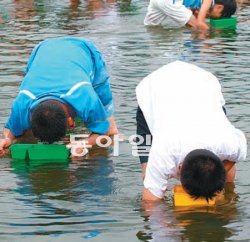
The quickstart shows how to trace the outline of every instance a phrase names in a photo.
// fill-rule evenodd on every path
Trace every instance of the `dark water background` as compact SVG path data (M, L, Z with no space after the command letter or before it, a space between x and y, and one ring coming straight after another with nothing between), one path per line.
M215 208L194 210L188 209L179 210L173 207L171 196L168 196L167 201L156 206L141 203L140 198L142 184L138 159L132 155L133 148L127 140L119 144L119 157L114 157L111 150L101 150L94 152L86 161L57 164L29 164L13 162L10 158L0 159L0 241L32 242L37 241L147 241L209 241L213 242L228 241L250 241L250 187L249 176L250 164L249 159L238 164L235 187L228 187L228 194L224 203ZM40 41L46 38L69 35L85 37L93 41L103 53L109 68L116 109L116 117L120 132L127 136L135 134L135 116L136 102L134 89L142 78L162 65L178 59L192 62L214 73L220 79L226 101L227 114L236 127L240 128L250 135L250 87L249 83L250 49L250 8L248 4L240 5L237 14L239 22L236 31L213 31L205 36L200 36L187 29L168 29L160 28L148 29L143 26L143 20L148 2L142 0L128 1L124 0L102 1L31 0L0 0L0 128L2 129L8 117L13 100L18 92L18 87L22 79L28 57L33 47Z

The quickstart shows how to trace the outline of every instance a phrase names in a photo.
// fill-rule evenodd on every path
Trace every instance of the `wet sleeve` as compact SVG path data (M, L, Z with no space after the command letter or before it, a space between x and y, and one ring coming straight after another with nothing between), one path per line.
M219 143L221 144L213 147L213 152L218 155L221 160L227 160L237 162L245 160L247 155L247 142L245 134L240 130L231 125L231 128L226 130L224 133L224 135L220 137L221 142Z
M25 131L29 129L30 128L29 111L30 100L23 95L24 94L19 94L17 98L15 100L13 104L9 118L5 125L5 128L11 129L10 130L15 137L17 137L23 135Z
M173 170L175 169L175 165L172 160L168 155L162 154L162 152L154 149L156 148L152 146L150 153L150 157L147 166L146 173L144 181L144 187L149 190L152 194L159 198L163 198L164 194L167 189L168 181L172 176Z

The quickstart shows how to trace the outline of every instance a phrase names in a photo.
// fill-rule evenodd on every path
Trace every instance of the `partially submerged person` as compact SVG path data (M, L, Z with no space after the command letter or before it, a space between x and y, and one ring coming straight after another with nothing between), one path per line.
M227 18L232 16L236 11L237 6L235 0L197 0L150 0L146 16L144 20L144 24L148 26L159 26L157 25L171 26L171 19L178 27L189 26L198 30L205 30L209 28L205 21L207 17L212 18Z
M162 199L168 186L168 179L173 178L180 179L182 185L187 192L196 199L200 197L209 199L215 196L217 192L222 190L226 182L234 182L237 161L245 160L247 149L246 138L243 132L235 128L226 117L224 106L225 102L221 91L221 87L216 77L212 74L194 65L185 62L177 61L166 65L155 71L143 79L136 89L137 98L139 107L137 113L137 134L143 138L144 142L138 145L138 151L143 172L144 181L143 200L157 201ZM152 144L146 141L152 140ZM147 152L150 148L148 157Z
M34 49L29 59L24 79L21 84L19 93L13 104L10 116L5 126L3 133L3 137L0 141L0 153L12 144L16 138L22 136L30 129L35 137L44 142L52 143L61 140L65 135L67 130L75 127L75 118L79 117L91 134L86 140L89 145L95 145L97 136L105 134L110 135L117 133L117 129L113 114L113 100L106 65L101 54L94 44L89 41L79 38L64 37L48 39L38 44Z

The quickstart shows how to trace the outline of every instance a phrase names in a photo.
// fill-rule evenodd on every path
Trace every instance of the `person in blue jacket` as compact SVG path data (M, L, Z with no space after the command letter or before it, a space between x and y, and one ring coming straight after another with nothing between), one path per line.
M113 102L109 79L105 63L100 52L93 43L81 38L64 37L62 38L54 38L48 39L38 44L33 50L28 62L25 76L23 82L21 83L20 90L13 104L10 116L5 126L3 133L3 137L0 141L0 154L4 148L10 146L16 138L24 135L26 131L31 130L35 137L44 142L52 143L61 139L65 136L67 129L75 127L75 118L79 117L91 134L88 139L89 145L95 145L95 141L98 136L103 134L112 135L118 132L113 115Z

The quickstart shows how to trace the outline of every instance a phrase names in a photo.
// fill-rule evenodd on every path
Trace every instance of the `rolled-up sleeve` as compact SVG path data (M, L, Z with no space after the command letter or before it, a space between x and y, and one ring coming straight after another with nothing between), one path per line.
M152 194L159 198L163 198L164 194L167 189L168 181L170 178L174 177L174 173L176 172L176 166L174 162L173 158L156 150L154 146L152 146L146 171L146 175L144 181L144 187L149 190Z
M23 94L19 94L15 100L12 107L10 116L9 117L5 125L5 128L8 128L12 133L15 137L17 137L23 135L25 131L29 129L30 128L29 107L32 101L30 98Z

